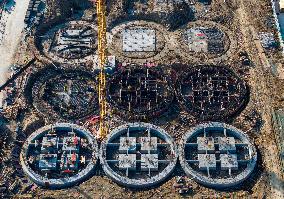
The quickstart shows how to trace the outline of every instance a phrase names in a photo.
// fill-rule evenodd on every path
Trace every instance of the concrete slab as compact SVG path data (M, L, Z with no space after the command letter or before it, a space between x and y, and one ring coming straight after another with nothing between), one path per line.
M201 170L207 170L207 168L210 170L216 170L216 159L215 154L198 154L199 168Z
M147 153L151 151L152 152L156 153L157 151L157 137L142 137L140 138L141 148L141 152L143 153Z
M135 152L136 150L136 137L120 137L120 141L119 150L120 153Z
M198 151L200 153L205 153L206 151L209 152L213 152L215 151L214 140L212 137L197 137Z
M228 151L232 153L235 153L236 151L235 141L234 137L218 137L219 149L221 153L226 153Z
M230 170L228 169L237 170L238 168L237 155L235 154L220 154L221 166L221 170Z
M124 170L128 169L131 170L136 170L136 154L119 154L119 169Z
M123 32L123 51L126 52L154 52L156 49L156 32L154 29L140 28L137 28L133 29L125 29Z
M141 169L142 171L146 171L150 170L153 171L158 171L158 154L142 154L141 157Z

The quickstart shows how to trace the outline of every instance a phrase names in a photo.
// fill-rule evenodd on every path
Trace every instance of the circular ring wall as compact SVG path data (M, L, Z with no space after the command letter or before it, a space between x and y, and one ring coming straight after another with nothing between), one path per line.
M72 21L62 24L56 25L50 29L46 30L39 30L35 40L36 46L40 54L55 62L62 63L68 63L73 65L79 63L84 63L91 59L92 54L95 54L97 47L97 27L93 24L86 21Z
M96 78L93 74L85 71L77 70L60 70L52 68L47 68L37 73L33 74L29 80L28 84L26 88L26 94L28 98L33 105L39 112L48 117L57 119L60 118L66 119L73 120L87 116L97 111L98 109L98 100Z
M177 161L177 150L173 140L163 129L148 123L130 123L121 126L113 130L109 136L106 142L102 143L100 158L103 168L103 169L108 176L121 185L138 188L142 188L156 185L166 179L174 169Z
M29 177L34 182L38 185L50 188L63 188L71 186L81 182L92 174L92 171L95 167L98 156L98 146L96 141L89 131L77 125L66 123L57 123L57 124L45 126L30 135L25 143L20 157L22 166L24 171Z
M208 65L204 66L191 67L178 78L176 89L179 101L188 112L194 116L202 120L214 121L223 120L227 120L240 112L246 105L249 99L249 89L245 82L238 77L231 69L221 66Z
M179 151L180 162L186 174L198 182L206 186L217 188L224 188L237 185L247 179L254 169L257 161L257 153L255 148L247 136L241 131L232 126L222 123L204 123L193 128L188 132L187 132L182 141Z
M156 69L144 68L131 68L124 70L122 70L113 75L112 79L109 81L108 92L109 97L111 104L115 111L121 116L128 119L141 119L148 118L159 115L168 109L174 97L174 93L169 85L170 79L166 77L164 73L160 70Z
M131 58L132 62L145 63L146 59L149 61L154 61L159 60L167 55L165 53L169 51L167 42L168 40L167 35L164 34L168 32L163 26L156 23L143 21L130 21L132 22L127 22L114 27L111 31L111 33L108 39L110 45L108 46L110 54L114 55L122 62Z
M178 47L176 49L178 54L184 58L184 60L189 60L195 63L200 63L200 59L209 61L210 60L220 61L227 58L229 56L236 50L237 45L232 32L227 28L220 24L216 23L212 21L197 21L195 22L191 22L181 29L175 31L176 39Z

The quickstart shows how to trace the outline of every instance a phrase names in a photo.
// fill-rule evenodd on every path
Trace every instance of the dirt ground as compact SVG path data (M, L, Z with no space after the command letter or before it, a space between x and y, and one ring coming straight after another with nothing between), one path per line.
M274 30L267 27L266 23L272 14L269 0L213 0L208 12L198 18L204 20L212 20L221 24L233 32L237 45L235 53L229 56L221 63L230 65L236 71L240 71L239 64L238 52L243 51L247 51L254 67L248 68L246 75L239 75L250 85L250 100L247 106L240 115L233 120L231 124L247 133L256 146L259 152L259 158L258 165L255 172L252 177L239 187L221 191L208 188L188 179L194 188L193 193L182 197L173 186L176 181L177 175L182 175L184 174L176 171L168 180L157 187L146 190L135 190L126 188L118 185L105 176L103 173L98 173L78 186L72 187L68 189L58 190L48 190L40 188L35 188L35 190L29 190L24 193L10 195L14 198L38 198L42 199L55 198L128 198L229 198L268 198L279 199L284 198L283 183L284 181L279 160L278 149L276 146L277 138L272 122L272 112L276 109L284 107L284 80L274 76L272 74L268 59L276 64L284 62L281 53L277 50L263 54L263 49L259 47L259 41L256 34L261 31L274 32ZM27 110L26 113L23 126L28 126L28 124L34 124L33 130L43 125L44 118L40 116L33 110ZM254 111L260 114L263 124L260 130L254 130L255 123L244 119ZM22 63L25 56L33 54L27 49L18 52L14 61ZM170 128L178 123L178 118L167 121ZM21 46L29 46L24 41ZM179 136L175 135L177 143ZM202 7L197 7L197 9L202 9Z

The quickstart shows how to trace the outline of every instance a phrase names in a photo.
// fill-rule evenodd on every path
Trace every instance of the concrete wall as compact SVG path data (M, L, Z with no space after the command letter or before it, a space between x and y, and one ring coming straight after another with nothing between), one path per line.
M209 187L216 188L225 188L235 186L239 184L248 178L253 171L256 164L257 159L257 155L256 150L249 138L243 132L232 126L223 123L213 122L211 123L204 123L197 126L193 128L187 132L183 139L179 149L179 155L180 163L186 174L192 178L199 183ZM189 138L197 134L205 128L212 128L222 130L225 128L231 129L230 134L232 134L238 138L244 143L248 145L249 149L249 152L252 156L248 165L246 169L242 172L236 176L228 178L214 178L208 177L202 174L190 167L185 158L185 154L184 150L185 144Z
M20 155L20 160L23 170L33 182L35 182L37 185L52 189L57 189L69 187L77 184L81 182L90 176L92 172L95 167L98 156L98 146L96 141L92 134L82 127L74 124L66 123L57 123L57 124L45 126L39 129L32 134L26 141L23 147L22 151ZM26 159L29 145L29 143L36 139L40 137L49 130L50 130L52 126L56 129L63 129L61 130L67 129L74 128L74 131L87 139L89 143L92 147L94 152L93 154L93 158L83 170L77 174L73 176L59 179L49 179L38 174L34 171L28 166L27 157Z

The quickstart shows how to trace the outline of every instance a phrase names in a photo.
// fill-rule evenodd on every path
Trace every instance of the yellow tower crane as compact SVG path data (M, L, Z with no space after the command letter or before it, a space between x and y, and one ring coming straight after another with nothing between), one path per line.
M100 69L99 80L99 85L98 89L99 95L100 117L99 135L100 139L104 139L106 136L108 132L108 126L106 122L107 111L106 92L106 84L105 65L107 57L106 52L107 41L106 36L106 5L105 0L93 0L94 3L96 3L97 22L98 24L98 64Z

